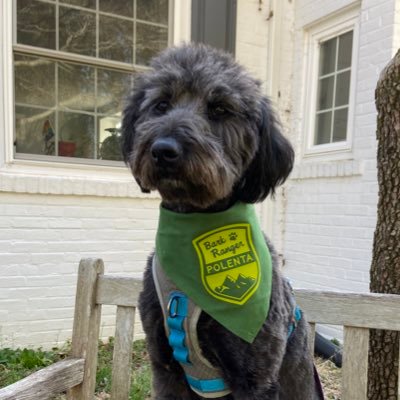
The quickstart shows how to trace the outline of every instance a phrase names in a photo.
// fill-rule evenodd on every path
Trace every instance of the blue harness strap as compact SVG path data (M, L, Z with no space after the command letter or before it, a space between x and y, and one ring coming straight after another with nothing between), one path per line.
M223 379L220 378L216 379L210 379L204 380L195 379L195 378L188 375L186 375L186 378L190 386L196 389L201 392L206 393L211 392L222 391L228 389L228 387Z
M290 338L290 337L296 328L298 323L301 319L302 317L302 313L300 307L297 305L296 305L293 311L292 319L290 325L289 324L288 336L286 337Z
M167 310L168 314L167 323L169 330L169 336L168 341L173 350L173 356L179 363L190 364L189 359L189 352L185 343L186 333L183 326L184 320L188 314L188 299L186 295L180 292L171 292Z
M191 365L189 350L186 344L187 333L185 330L185 321L188 317L189 301L190 301L184 292L174 291L170 293L167 309L167 324L169 332L168 341L173 351L173 356L175 360L182 364ZM198 379L186 373L186 379L191 388L205 395L209 393L222 392L230 389L223 378L205 379ZM294 305L292 318L288 330L288 339L292 335L302 317L301 309L296 305Z
M180 363L191 365L189 357L189 351L185 343L186 335L184 324L184 320L188 317L188 298L184 293L175 291L170 294L167 309L167 323L169 330L168 342L172 349L174 359ZM190 375L186 374L186 378L189 385L194 389L202 393L211 393L220 391L229 390L228 386L222 378L210 379L198 379Z

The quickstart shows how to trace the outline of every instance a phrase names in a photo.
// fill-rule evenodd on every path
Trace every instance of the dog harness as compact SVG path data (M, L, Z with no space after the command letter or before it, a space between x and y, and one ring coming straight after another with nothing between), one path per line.
M253 205L238 203L228 210L217 213L202 213L180 214L161 208L156 243L156 252L153 258L152 271L158 297L163 310L165 330L175 358L183 368L188 383L193 391L205 398L216 398L224 396L231 392L219 369L213 366L203 355L198 342L197 325L201 312L204 311L226 328L249 343L253 341L268 315L272 280L272 261L257 219ZM293 304L293 316L287 336L291 335L301 317L301 310Z
M197 329L197 323L202 310L197 306L181 291L176 286L166 275L160 265L156 255L153 259L153 276L159 300L163 310L165 330L167 334L169 344L173 351L173 356L175 360L179 362L183 369L188 383L192 390L198 394L206 398L216 398L221 397L230 393L229 388L223 378L220 370L211 365L207 359L203 356L198 342Z
M197 324L202 310L189 298L181 291L177 287L167 276L163 270L156 255L153 258L152 269L153 277L157 293L162 309L164 317L164 325L168 340L173 352L174 359L179 362L183 369L188 383L192 390L204 398L216 398L224 396L231 392L228 385L224 379L220 370L212 365L203 355L198 341L197 328ZM293 297L292 303L293 309L293 313L291 321L288 328L288 338L291 336L302 316L300 308L296 305Z

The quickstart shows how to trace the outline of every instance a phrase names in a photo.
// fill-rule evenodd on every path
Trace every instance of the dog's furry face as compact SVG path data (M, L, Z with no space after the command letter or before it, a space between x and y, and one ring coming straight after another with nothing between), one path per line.
M152 70L142 75L137 79L134 91L124 112L123 125L123 153L125 161L129 165L136 180L144 191L158 190L164 202L176 208L186 206L198 209L206 209L222 200L253 202L262 200L280 183L284 181L292 169L293 161L293 151L289 143L280 133L269 103L261 94L258 82L253 78L227 54L203 45L186 45L166 50L152 61Z

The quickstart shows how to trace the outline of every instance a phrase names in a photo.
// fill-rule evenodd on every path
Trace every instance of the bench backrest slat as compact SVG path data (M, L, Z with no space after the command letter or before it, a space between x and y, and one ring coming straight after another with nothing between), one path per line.
M138 297L142 287L142 280L140 279L127 277L113 276L99 276L97 288L96 302L99 304L136 307L138 302Z
M296 300L300 306L306 313L308 321L326 324L370 328L400 331L400 319L393 317L399 313L400 307L400 296L398 295L368 293L368 294L323 291L299 289L295 291Z
M368 362L369 329L344 326L344 345L343 354L342 377L342 400L367 400L367 386Z
M118 306L117 308L115 337L114 342L113 364L112 371L112 383L111 398L114 400L125 400L129 398L131 378L132 346L133 342L135 318L135 307Z

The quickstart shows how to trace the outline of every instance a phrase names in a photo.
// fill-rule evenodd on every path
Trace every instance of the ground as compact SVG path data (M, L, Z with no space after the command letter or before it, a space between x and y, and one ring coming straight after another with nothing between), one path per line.
M315 363L324 389L325 399L328 400L341 400L341 369L337 367L329 360L325 360L321 358L316 358Z
M68 355L69 344L62 348L55 348L50 351L19 349L15 350L7 349L0 349L0 388L8 385L28 375L34 371L49 365L52 363L64 358ZM142 340L134 343L132 351L132 383L131 387L130 400L141 400L150 399L151 376L148 355L145 346L145 342ZM106 342L99 342L98 365L96 380L96 395L95 400L103 400L110 399L112 354L113 348L113 337ZM325 392L325 398L328 400L340 400L340 384L341 370L334 365L331 361L316 358L315 361ZM66 400L65 395L60 395L53 400Z

